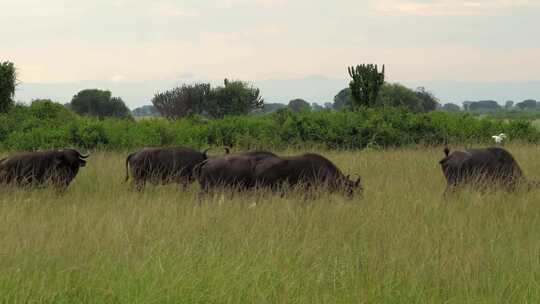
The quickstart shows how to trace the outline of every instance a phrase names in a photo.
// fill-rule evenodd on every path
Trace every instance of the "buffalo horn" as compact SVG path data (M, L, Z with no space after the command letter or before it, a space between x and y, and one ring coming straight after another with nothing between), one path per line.
M202 152L206 159L208 157L207 154L207 152L212 148L208 148L206 149Z
M84 155L79 152L80 151L75 150L78 154L79 158L85 159L89 157L90 155L91 154Z

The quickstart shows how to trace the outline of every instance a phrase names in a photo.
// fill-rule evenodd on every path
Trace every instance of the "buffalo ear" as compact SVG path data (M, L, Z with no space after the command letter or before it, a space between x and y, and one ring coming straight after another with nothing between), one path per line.
M355 183L355 186L358 187L359 186L361 181L361 177L359 176Z
M448 147L445 147L444 150L445 155L448 156L449 156L450 151Z

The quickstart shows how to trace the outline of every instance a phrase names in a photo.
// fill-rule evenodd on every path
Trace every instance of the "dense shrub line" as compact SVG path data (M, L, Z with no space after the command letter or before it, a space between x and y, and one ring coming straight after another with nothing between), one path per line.
M360 149L368 147L397 147L407 145L438 145L446 143L485 143L491 140L491 136L502 132L507 133L510 139L531 142L539 142L540 132L533 127L530 122L523 120L506 121L479 117L464 113L435 112L416 114L397 108L376 108L362 109L356 112L344 111L328 111L293 113L285 109L263 116L235 116L217 120L209 120L199 116L173 121L158 118L135 121L131 119L108 119L100 120L76 115L60 105L45 102L35 103L30 106L16 106L10 112L0 115L0 150L29 150L64 147L68 146L89 149L125 150L145 146L184 145L198 147L228 145L243 149L258 148L282 148L297 146L337 149Z

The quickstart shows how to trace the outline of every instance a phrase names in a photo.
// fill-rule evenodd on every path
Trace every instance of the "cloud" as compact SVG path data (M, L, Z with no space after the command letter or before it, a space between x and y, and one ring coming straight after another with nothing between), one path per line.
M485 15L501 13L508 9L517 8L540 7L540 1L534 0L440 0L432 1L406 0L379 0L375 6L376 13L386 15L408 15L431 16L466 15Z
M121 82L125 80L127 78L123 75L118 74L114 75L108 79L112 82Z
M250 28L247 28L233 32L201 32L199 36L199 42L210 43L222 43L225 45L229 44L234 45L251 45L259 41L277 37L285 31L280 26L269 24Z
M58 1L49 1L47 5L43 5L43 2L38 0L3 0L1 5L3 12L9 12L4 18L11 19L20 17L28 19L35 18L54 18L72 14L79 14L83 9L74 5L70 6Z
M278 35L283 32L282 28L276 25L264 25L259 27L249 28L244 30L238 33L245 38L253 38L257 37L261 38L274 37Z
M221 0L220 2L221 6L224 6L228 8L238 7L240 6L263 7L267 8L272 7L281 7L287 4L289 0Z
M198 10L179 7L168 3L158 3L151 5L150 12L152 15L166 17L198 17L201 15Z

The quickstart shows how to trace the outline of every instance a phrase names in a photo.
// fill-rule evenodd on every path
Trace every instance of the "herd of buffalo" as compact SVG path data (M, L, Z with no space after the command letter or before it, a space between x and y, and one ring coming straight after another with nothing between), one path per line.
M202 192L206 193L218 187L226 187L241 190L246 190L252 188L266 188L278 191L285 187L302 185L308 190L317 189L323 186L332 192L339 191L351 198L356 190L361 190L360 177L354 182L347 177L329 160L318 154L304 154L299 156L283 157L267 151L254 151L235 153L230 154L227 147L224 155L214 156L209 157L206 150L202 152L186 147L173 147L171 148L146 148L129 155L126 160L126 181L128 180L130 171L136 189L141 190L146 182L159 183L177 182L185 188L195 180L199 182Z
M188 147L167 147L165 148L145 148L129 155L126 160L126 182L131 177L135 189L141 191L147 182L155 184L177 183L186 188L196 180L199 184L202 192L206 193L220 187L233 188L237 190L247 190L253 188L266 188L276 192L291 187L301 186L308 192L323 189L332 192L339 192L348 197L352 197L363 190L360 177L354 180L347 176L328 159L318 154L310 153L294 156L280 156L268 151L255 151L230 153L227 147L224 154L216 156L207 156L208 149L202 152ZM448 148L444 149L445 157L439 162L447 183L446 194L466 185L500 186L510 191L523 184L532 187L537 184L526 180L521 169L511 154L503 148L497 147L450 152ZM0 184L9 184L19 186L45 186L50 185L63 192L76 176L80 168L85 166L88 155L84 155L74 149L64 149L47 151L19 153L0 160Z

